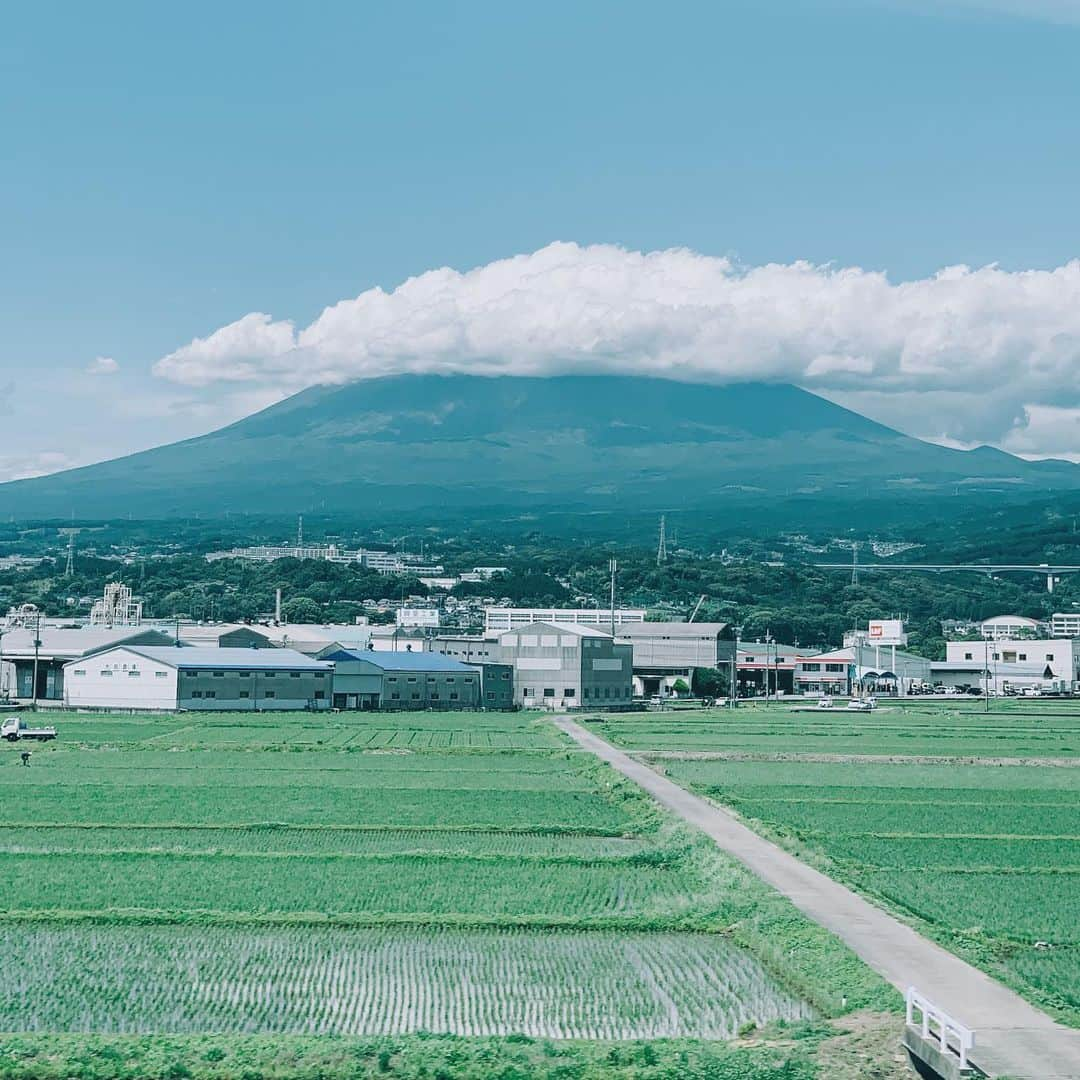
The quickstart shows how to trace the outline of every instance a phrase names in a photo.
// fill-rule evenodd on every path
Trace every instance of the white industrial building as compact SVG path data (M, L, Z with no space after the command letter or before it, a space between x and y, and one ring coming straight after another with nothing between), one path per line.
M506 631L498 636L499 655L493 659L513 668L515 702L524 708L568 709L579 708L625 708L631 704L633 650L629 645L617 644L609 633L582 623L541 622Z
M985 688L987 680L991 689L998 693L1034 688L1050 692L1072 693L1080 676L1080 642L1069 639L987 639L980 641L951 641L946 643L946 663L932 665L934 681L943 685L967 685Z
M496 607L485 607L485 633L498 633L536 622L550 622L610 627L612 620L612 609L551 609ZM617 609L613 612L615 626L644 622L646 612L642 609Z
M117 646L71 662L64 666L64 703L71 708L147 710L243 710L252 711L329 709L332 699L333 663L316 660L290 649L188 647L174 646Z

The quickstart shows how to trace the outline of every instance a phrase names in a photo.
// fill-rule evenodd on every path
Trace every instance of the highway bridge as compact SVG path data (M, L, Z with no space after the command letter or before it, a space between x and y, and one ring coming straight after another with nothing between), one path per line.
M1080 565L989 563L958 564L888 563L847 562L843 563L830 562L810 564L819 569L855 571L859 574L866 572L894 572L903 571L937 573L967 572L984 574L991 577L1006 573L1032 573L1046 576L1047 592L1053 592L1055 580L1066 575L1080 572Z

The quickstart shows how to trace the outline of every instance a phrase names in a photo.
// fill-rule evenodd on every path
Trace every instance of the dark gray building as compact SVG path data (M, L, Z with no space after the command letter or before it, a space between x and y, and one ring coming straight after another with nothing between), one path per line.
M333 706L340 709L424 710L478 709L481 705L481 671L437 652L401 652L331 648L320 654L320 659L332 662L335 670Z

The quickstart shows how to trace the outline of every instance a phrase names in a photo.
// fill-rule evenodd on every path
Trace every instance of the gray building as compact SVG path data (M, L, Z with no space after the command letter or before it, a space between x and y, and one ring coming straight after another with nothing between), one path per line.
M330 648L320 655L320 659L331 661L335 669L333 705L338 709L354 710L358 709L411 710L434 709L446 710L479 708L481 704L481 671L442 654L427 652L400 652Z
M633 678L635 694L648 696L672 694L675 682L681 679L691 686L695 669L700 668L715 670L722 667L727 671L736 651L733 629L728 623L646 622L617 627L616 643L631 645L633 650Z
M330 708L333 680L333 664L315 660L289 649L122 645L68 663L65 668L65 702L73 708L151 709L213 711L321 710Z
M632 701L632 646L616 643L610 634L590 625L536 622L497 635L501 662L512 666L514 671L515 702L522 707L555 709L628 707Z

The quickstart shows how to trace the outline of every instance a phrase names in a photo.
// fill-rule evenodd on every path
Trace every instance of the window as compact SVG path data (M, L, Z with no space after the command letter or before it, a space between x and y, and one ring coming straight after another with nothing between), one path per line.
M411 695L411 700L419 700L421 695L417 692L413 692Z
M530 697L534 696L533 688L523 688L523 697Z
M216 698L216 691L210 690L205 692L205 698Z
M325 691L321 690L315 690L314 696L316 700L324 700L326 695Z
M301 674L302 673L298 672L294 671L289 673L291 678L300 678Z
M213 677L224 677L225 672L220 670L216 670L212 672Z
M276 697L276 692L272 690L265 690L264 693L264 698L272 699Z
M453 683L455 682L455 678L451 676L446 678L446 682L449 683Z
M314 677L317 679L323 679L325 676L325 672L320 671L315 673Z
M969 661L973 659L973 654L970 652L965 652L964 657L965 660L969 660Z
M506 671L504 671L501 676L504 681L510 679L510 672Z
M439 696L438 692L432 692L430 695L430 700L439 700Z
M495 697L495 693L489 690L486 694L487 699L492 701Z
M575 688L564 688L563 695L570 698L575 697Z
M451 692L449 695L450 700L457 700L459 695L455 692Z
M1054 658L1054 654L1052 653L1046 653L1044 658L1048 661L1052 661Z
M191 678L198 677L200 673L198 670L189 670L184 672L185 676Z
M583 690L583 698L589 698L590 694L590 691L588 687L584 687Z
M407 678L409 683L414 683L418 680L416 676L411 676Z
M132 669L127 672L129 677L141 677L141 672L137 670Z
M603 696L606 700L610 695L610 688L605 687L603 691Z
M190 693L192 698L200 698L203 696L203 692L199 690L194 690Z
M390 696L392 700L400 700L400 693L395 691L396 692L392 692Z
M845 670L845 665L837 663L827 663L825 666L825 671L833 673L843 673Z
M272 678L276 676L276 672L272 671L267 671L263 673L265 678Z
M99 674L104 677L112 677L113 672L109 669L102 669Z
M1026 661L1027 659L1027 654L1025 653L1020 653L1018 657L1020 661Z
M555 694L554 688L545 688L543 691L543 696L546 698L554 698Z
M396 683L398 681L396 676L387 676L387 681L392 683Z
M168 676L168 672L159 670L154 673L156 678L165 678Z
M820 663L805 663L801 665L804 672L820 672L821 668Z
M73 669L73 676L85 676L85 669Z
M250 698L250 691L240 691L238 695L240 699L246 699Z
M242 678L246 678L250 677L251 672L247 671L241 671L237 674Z

